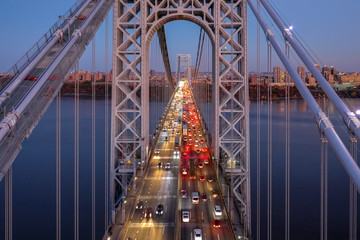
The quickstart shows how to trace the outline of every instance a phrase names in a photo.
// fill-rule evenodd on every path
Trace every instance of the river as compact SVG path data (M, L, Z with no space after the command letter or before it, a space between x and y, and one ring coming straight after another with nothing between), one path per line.
M23 142L23 148L13 164L13 239L55 239L56 223L55 155L56 147L56 105L54 101L43 117L29 139ZM290 199L291 211L291 239L320 239L320 162L321 158L319 133L313 118L303 100L291 100L290 108L291 114L291 182ZM74 102L72 97L62 97L62 239L73 239L73 202L74 190L73 186L74 176L74 118L73 114ZM285 159L285 101L275 101L270 106L273 112L273 138L272 143L273 157L273 195L273 239L284 239L284 202L285 177L284 173ZM80 239L91 239L91 98L80 98ZM329 178L328 219L329 239L348 239L349 197L349 181L345 171L329 147ZM96 102L96 214L96 235L99 240L104 234L104 144L105 140L104 129L104 117L105 101L99 98ZM262 240L266 237L267 175L267 120L268 104L260 102L261 114L261 229ZM252 220L253 233L256 233L256 136L257 102L250 102L250 117ZM150 130L153 131L166 103L150 102ZM332 106L325 108L339 133L347 144L346 131ZM211 109L209 104L200 104L201 109L209 111L204 113L205 118L211 117ZM0 197L0 216L4 216L4 198ZM4 218L0 217L0 236L4 236ZM348 100L352 106L360 106L360 100ZM4 197L4 181L0 185L0 195ZM321 105L325 105L326 100L318 100Z

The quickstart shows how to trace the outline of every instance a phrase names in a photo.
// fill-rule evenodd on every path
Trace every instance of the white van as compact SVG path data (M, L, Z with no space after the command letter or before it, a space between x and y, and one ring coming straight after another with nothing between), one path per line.
M222 211L220 206L219 205L215 205L214 209L215 211L215 215L217 216L221 216L222 215Z
M197 204L199 203L199 193L197 192L192 192L192 203Z

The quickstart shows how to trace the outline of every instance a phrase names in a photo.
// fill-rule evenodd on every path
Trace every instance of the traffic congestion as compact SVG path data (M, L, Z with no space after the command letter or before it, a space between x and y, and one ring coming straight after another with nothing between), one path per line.
M185 80L181 80L177 87L172 100L169 105L163 128L158 130L160 134L153 153L149 162L149 166L144 178L142 187L136 199L136 204L129 220L122 232L120 239L132 240L137 239L182 239L186 240L219 239L234 239L232 230L228 218L223 199L220 192L220 188L211 154L211 150L206 141L189 83Z

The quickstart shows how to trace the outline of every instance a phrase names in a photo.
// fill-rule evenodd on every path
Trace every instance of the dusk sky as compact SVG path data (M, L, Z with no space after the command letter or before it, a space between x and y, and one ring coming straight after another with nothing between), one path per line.
M285 19L294 26L295 30L306 42L316 54L324 65L335 66L338 70L346 72L360 72L360 30L359 26L360 20L360 0L271 0ZM57 20L58 16L66 12L75 1L71 0L52 1L46 0L14 0L12 1L0 1L0 8L3 12L0 16L0 30L1 34L0 45L0 72L6 72ZM175 71L175 56L179 53L191 53L195 65L196 52L200 28L192 22L176 21L165 25L172 70ZM249 71L256 71L256 21L250 9L248 9L248 17ZM97 51L96 65L98 71L104 71L104 51L105 47L104 38L104 25L96 35ZM161 56L159 48L156 44L156 38L154 38L149 50L157 53L150 57L150 67L163 72ZM80 69L91 70L91 53L88 49L80 61ZM207 60L208 42L206 42L200 71L207 71L212 68L208 66L212 62ZM266 45L264 40L262 46L262 70L266 70ZM280 64L274 56L273 65ZM112 27L112 14L110 20L110 30ZM270 25L269 17L264 17ZM298 65L297 61L293 59L294 65Z

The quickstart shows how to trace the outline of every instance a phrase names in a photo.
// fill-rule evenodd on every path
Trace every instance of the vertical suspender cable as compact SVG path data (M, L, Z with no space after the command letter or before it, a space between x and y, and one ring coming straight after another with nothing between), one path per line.
M11 165L5 176L5 240L12 240L12 167Z
M357 239L357 190L353 180L350 177L350 189L349 214L349 238L350 240ZM357 139L351 132L350 141L350 152L354 160L357 162Z
M268 222L267 229L268 233L267 236L267 240L271 240L272 236L272 85L269 77L268 80L268 200L268 207L268 219L267 224ZM268 63L267 61L268 68L267 72L270 73L271 69L271 57L272 59L271 52L271 45L272 44L268 43Z
M61 88L57 96L56 103L57 107L56 114L56 240L60 240L61 238Z
M105 228L106 230L108 226L109 214L109 145L109 127L108 123L109 119L108 113L109 115L109 80L111 80L106 77L112 77L110 76L108 64L109 65L108 53L109 54L108 48L109 34L109 16L107 16L105 20L105 75L105 129Z
M75 89L74 116L74 129L75 127L74 136L74 239L77 240L79 239L79 81L77 77L75 80ZM79 63L76 63L75 69L75 73L78 73L79 69Z
M96 150L95 152L96 140L96 130L95 107L96 100L95 91L95 71L96 44L95 37L94 35L92 42L92 240L95 240L95 236L96 232L95 230L96 210L95 193L96 195L95 174L95 164L96 156L95 158Z
M285 123L286 133L285 139L286 143L285 150L285 240L289 240L290 238L290 121L290 108L289 110L290 106L289 107L290 101L290 95L289 82L290 78L288 72L286 72L285 77L286 84L285 91ZM290 55L290 51L288 42L286 42L286 47L285 45L286 53L286 54L289 59Z
M327 178L328 172L328 141L326 137L322 136L321 137L321 232L320 239L322 240L326 240L327 238L327 207L328 177Z
M261 224L260 199L260 167L261 163L260 148L260 136L261 138L260 129L260 86L261 88L260 79L260 25L258 22L257 27L257 239L260 240L261 238L261 229L260 222ZM257 6L260 11L260 3L261 2L257 1Z

